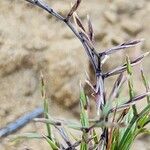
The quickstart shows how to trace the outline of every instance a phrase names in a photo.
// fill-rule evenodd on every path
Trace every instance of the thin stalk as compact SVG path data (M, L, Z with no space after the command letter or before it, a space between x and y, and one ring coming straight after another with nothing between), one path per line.
M45 83L44 82L43 74L41 72L41 92L42 98L44 102L44 118L49 119L49 117L48 112L49 114L48 107L48 101L46 97ZM51 128L50 124L46 123L47 133L48 133L48 137L52 140Z
M129 90L129 94L131 101L133 98L134 96L135 98L135 94L133 86L132 73L132 69L129 57L126 57L127 67L127 72L129 76L128 83ZM138 113L135 105L132 105L133 113L134 115L138 115Z
M141 74L144 86L145 86L146 92L150 91L150 87L149 86L148 81L145 76L142 68L141 70ZM150 103L150 96L147 96L147 103Z

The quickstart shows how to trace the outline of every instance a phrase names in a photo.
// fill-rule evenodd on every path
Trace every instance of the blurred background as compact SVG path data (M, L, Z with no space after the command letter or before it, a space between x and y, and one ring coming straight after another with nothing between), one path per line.
M65 25L54 18L46 12L22 0L0 0L0 129L8 123L15 120L20 116L43 104L40 92L40 72L42 71L46 80L47 92L50 103L50 112L55 116L73 119L78 115L79 81L84 82L85 76L85 72L88 72L92 78L90 66L83 48L79 41ZM87 14L89 15L92 21L95 35L95 45L98 50L101 51L129 40L145 38L144 43L129 50L113 55L104 67L106 71L125 61L125 55L129 55L131 59L135 58L142 53L150 50L150 26L150 0L82 0L78 13L85 26L87 25ZM14 144L7 142L11 137L10 135L6 138L0 139L0 150L22 150L29 149L46 150L50 147L43 141L38 141L34 140L30 141L22 141ZM64 16L70 11L70 3L74 3L74 0L46 0L56 11ZM150 67L149 56L148 56L143 63L136 68L134 84L136 85L136 92L138 93L144 89L141 85L141 78L137 75L141 65L142 66L149 80ZM133 150L150 150L150 145L149 147L150 137L140 137L133 146ZM44 129L42 124L36 124L32 122L17 132L18 133L36 131L43 132ZM108 89L111 88L112 79L107 83Z

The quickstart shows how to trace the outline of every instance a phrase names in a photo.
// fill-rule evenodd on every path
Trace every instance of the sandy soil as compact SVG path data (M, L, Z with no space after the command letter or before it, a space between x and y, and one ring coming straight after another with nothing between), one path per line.
M0 68L0 127L4 126L9 122L14 120L23 114L42 104L39 87L39 71L41 68L48 74L53 67L49 67L49 64L56 62L51 54L57 55L57 49L60 56L61 60L66 59L70 54L77 57L80 57L79 64L76 63L75 67L77 67L81 64L80 61L85 57L84 53L80 54L82 48L79 42L75 39L73 34L61 23L43 11L28 4L23 0L1 0L0 3ZM86 15L88 14L91 16L94 27L96 44L97 49L105 49L130 39L143 38L145 39L144 44L136 48L136 51L127 52L132 58L143 52L150 50L150 26L149 28L150 20L150 4L149 0L128 0L124 1L120 0L83 0L78 12L82 20L86 25ZM46 150L50 147L43 141L33 140L29 140L13 143L8 142L12 136L9 136L3 139L0 139L0 150ZM54 102L51 103L51 113L55 116L72 119L76 119L71 110L67 109L68 100L65 107ZM70 7L70 0L54 0L48 1L54 9L55 8L61 14L66 15ZM143 136L138 138L131 149L136 150L141 149L144 150L150 150L150 137ZM14 134L35 131L42 133L44 129L42 124L37 124L32 122ZM110 63L106 64L106 69L112 68L112 60L115 65L122 61L123 56L121 52L120 54L112 57ZM137 88L137 92L143 91L143 86L141 86L140 77L136 75L135 83ZM149 75L150 71L149 62L150 57L148 57L143 64L145 72ZM61 57L61 52L62 48L67 50L70 52ZM72 50L78 50L78 53L71 53ZM77 76L70 75L73 79ZM144 105L142 101L139 105ZM13 56L13 60L9 59ZM58 100L59 98L59 92L58 94Z

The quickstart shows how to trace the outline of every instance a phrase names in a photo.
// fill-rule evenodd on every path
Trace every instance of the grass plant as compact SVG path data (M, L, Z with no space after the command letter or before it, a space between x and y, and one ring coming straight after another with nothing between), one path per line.
M142 40L135 40L126 42L114 47L101 52L97 51L94 45L94 34L92 24L89 17L87 17L88 27L87 31L77 13L77 10L82 0L77 0L68 13L69 14L65 17L59 14L46 3L42 0L26 0L26 1L43 9L58 20L62 22L71 29L74 34L80 41L94 69L93 75L95 76L95 85L92 85L90 81L87 81L93 92L96 108L96 118L90 118L90 103L91 99L86 95L84 91L84 87L80 83L80 122L72 122L67 120L63 120L55 119L49 115L48 110L48 102L45 91L45 87L43 75L41 75L41 86L42 96L44 103L44 117L34 119L34 121L44 123L47 129L47 134L41 135L37 133L29 133L19 136L19 138L23 137L32 138L42 138L46 140L52 150L74 150L78 149L83 150L130 150L133 143L138 135L143 133L149 134L150 130L147 129L146 125L150 123L150 92L148 82L144 73L141 68L141 80L145 88L145 92L138 95L135 93L135 89L133 77L133 67L141 62L145 56L149 54L148 52L139 56L131 61L127 55L126 60L124 64L117 67L107 72L103 72L103 64L107 61L109 61L109 56L121 50L133 47L142 42ZM118 76L114 84L110 93L106 93L105 81L112 76ZM126 82L128 85L128 94L129 100L121 96L122 87ZM144 99L148 99L146 104L140 112L136 106L139 100L140 101ZM81 134L77 137L70 133L69 128L80 131ZM58 140L53 133L55 128L63 139L63 142Z

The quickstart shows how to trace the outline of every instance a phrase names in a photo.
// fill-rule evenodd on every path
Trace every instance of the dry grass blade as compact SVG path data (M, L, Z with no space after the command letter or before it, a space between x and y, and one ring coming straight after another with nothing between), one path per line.
M109 97L109 100L112 100L116 98L117 96L118 98L119 90L123 84L126 80L126 79L123 74L122 72L118 77L116 81L117 82L115 82Z
M86 52L89 57L90 60L93 65L95 70L96 70L97 59L96 59L98 55L97 52L96 52L94 47L88 36L84 27L80 19L76 13L73 13L73 15L74 21L76 26L81 40L83 45L84 45Z
M78 27L85 32L86 32L86 31L82 23L82 22L76 12L74 12L73 15L74 21L77 27Z
M131 100L126 103L129 104L131 103L132 104L131 102L135 103L135 102L144 98L149 95L150 95L150 91L148 92L147 92L143 94L141 94L135 97Z
M89 50L93 58L94 56L98 57L98 53L96 51L92 42L89 38L87 34L87 33L82 30L81 29L81 33L79 30L79 33L82 38L84 42L90 49L91 50Z
M91 88L94 93L96 92L95 88L91 83L89 80L85 80L85 83L87 83L87 85Z
M121 45L121 46L125 45L128 46L126 45L130 46L128 45L132 46L133 44L133 46L141 42L143 42L143 39L139 39L141 40L134 40L125 42L122 44Z
M24 0L30 3L35 4L35 0Z
M110 112L110 113L116 111L117 108L117 111L121 111L125 109L130 107L131 106L136 104L136 102L141 100L147 96L150 95L150 92L146 92L148 93L141 94L137 96L136 96L132 99L131 99L125 103L120 106L119 105L116 109L116 107L111 109Z
M42 71L40 76L41 80L41 87L42 85L41 91L41 95L44 100L46 97L45 86L44 79Z
M103 74L103 75L105 78L115 75L119 74L125 71L126 71L127 67L127 66L126 62L125 64L114 69L113 70ZM145 57L148 55L149 55L150 52L147 52L143 54L136 58L132 61L131 62L131 66L134 66L140 63L143 59Z
M111 150L113 140L114 132L114 127L111 127L109 133L108 132L108 137L107 150ZM112 122L115 122L116 114L116 109L113 114ZM119 123L118 120L117 123ZM117 104L116 107L117 109Z
M111 57L107 55L106 55L105 56L101 58L101 65L102 65Z
M112 48L100 53L100 56L109 55L118 51L119 50L120 50L128 48L133 47L138 44L142 42L144 40L134 40L132 41L126 42L113 48Z
M100 64L98 54L95 49L87 34L86 35L86 31L85 33L80 27L79 29L79 34L82 40L83 45L87 48L85 48L87 54L89 57L89 59L92 64L94 68L95 73L96 72L99 64Z
M81 2L81 0L77 0L76 2L71 9L66 18L66 20L68 20L78 8Z
M92 40L90 41L94 43L94 33L93 28L90 17L88 16L87 15L88 25L88 31L89 39Z

